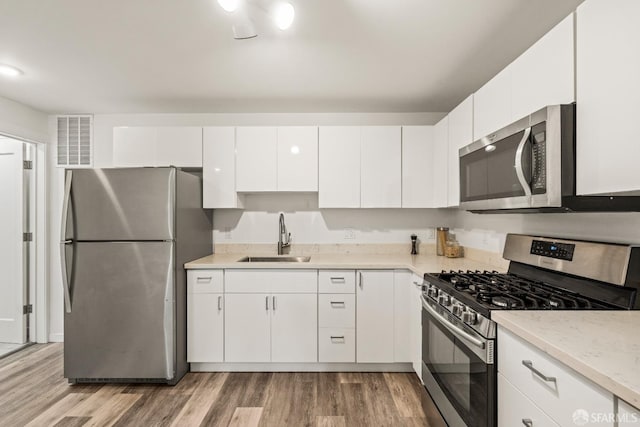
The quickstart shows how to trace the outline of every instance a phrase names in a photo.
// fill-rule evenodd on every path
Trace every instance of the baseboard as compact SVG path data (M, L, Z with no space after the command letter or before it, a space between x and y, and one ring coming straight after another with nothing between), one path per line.
M57 333L53 334L49 334L49 342L64 342L64 334L62 333Z
M191 363L190 372L414 372L413 367L411 363Z

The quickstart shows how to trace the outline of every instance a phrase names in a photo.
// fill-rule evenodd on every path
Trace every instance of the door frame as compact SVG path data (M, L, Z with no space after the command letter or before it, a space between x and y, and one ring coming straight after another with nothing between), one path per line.
M48 296L47 263L47 247L48 239L46 214L47 210L47 145L41 142L0 131L1 136L29 144L33 147L33 166L31 180L31 185L35 186L35 191L30 191L30 220L33 236L32 246L30 252L29 276L31 280L28 286L28 299L27 303L33 305L33 312L28 315L28 323L29 327L28 342L47 343L49 322L48 315Z

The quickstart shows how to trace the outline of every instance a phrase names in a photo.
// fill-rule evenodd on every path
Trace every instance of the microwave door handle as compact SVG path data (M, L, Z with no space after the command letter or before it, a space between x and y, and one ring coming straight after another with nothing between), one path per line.
M523 188L526 196L531 196L532 192L530 184L526 178L524 173L523 164L523 160L524 150L525 146L529 139L531 132L531 126L524 130L524 135L517 148L515 158L515 163L514 165L517 177L519 182Z

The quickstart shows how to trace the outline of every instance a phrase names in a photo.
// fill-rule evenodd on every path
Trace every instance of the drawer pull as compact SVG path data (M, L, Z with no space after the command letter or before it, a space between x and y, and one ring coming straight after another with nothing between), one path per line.
M221 311L222 309L222 296L218 296L218 310Z
M527 427L533 427L534 425L532 420L530 419L522 419L522 424Z
M269 309L269 296L266 296L265 299L265 308L267 312Z
M211 282L212 278L211 276L201 277L200 276L195 280L199 283L207 283Z
M332 283L345 283L346 281L344 277L331 277L330 279Z
M332 308L345 308L346 306L345 302L337 301L331 301L330 304Z
M532 361L528 360L524 360L523 359L522 364L530 370L537 376L541 379L547 382L556 382L556 377L550 377L545 375L534 367Z
M330 338L333 343L345 343L345 337L343 336L331 336Z

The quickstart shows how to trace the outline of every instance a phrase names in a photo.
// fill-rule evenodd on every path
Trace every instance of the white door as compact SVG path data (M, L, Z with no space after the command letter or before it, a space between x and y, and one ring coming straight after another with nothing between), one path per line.
M236 192L252 192L277 191L277 127L237 127L236 132Z
M270 329L270 313L271 303L269 294L225 294L225 318L224 322L225 338L225 361L232 363L236 362L259 363L271 361L270 348L271 344Z
M397 126L366 126L362 128L361 153L361 208L400 208L402 192L401 185L402 180L401 127Z
M394 271L389 269L384 271L358 271L356 328L357 342L357 363L394 363Z
M0 199L2 203L0 209L0 342L9 343L26 343L26 330L23 312L25 297L23 254L24 247L23 238L23 223L24 213L23 196L24 192L23 171L23 143L3 137L0 141Z
M434 206L434 180L432 179L433 167L428 166L443 159L434 159L434 126L403 126L402 131L402 208L429 208ZM442 185L439 180L437 185Z
M272 362L289 363L312 363L318 361L317 344L317 333L318 329L317 316L317 294L273 294L272 299L272 315L271 330Z
M318 192L318 127L310 126L301 127L291 126L278 128L277 187L278 191Z
M220 293L189 293L187 296L187 358L189 363L198 362L207 363L222 362L224 354L223 350L224 346L224 295Z
M336 127L324 126L319 128L319 208L360 208L360 174L361 154L360 150L361 128L354 126Z

